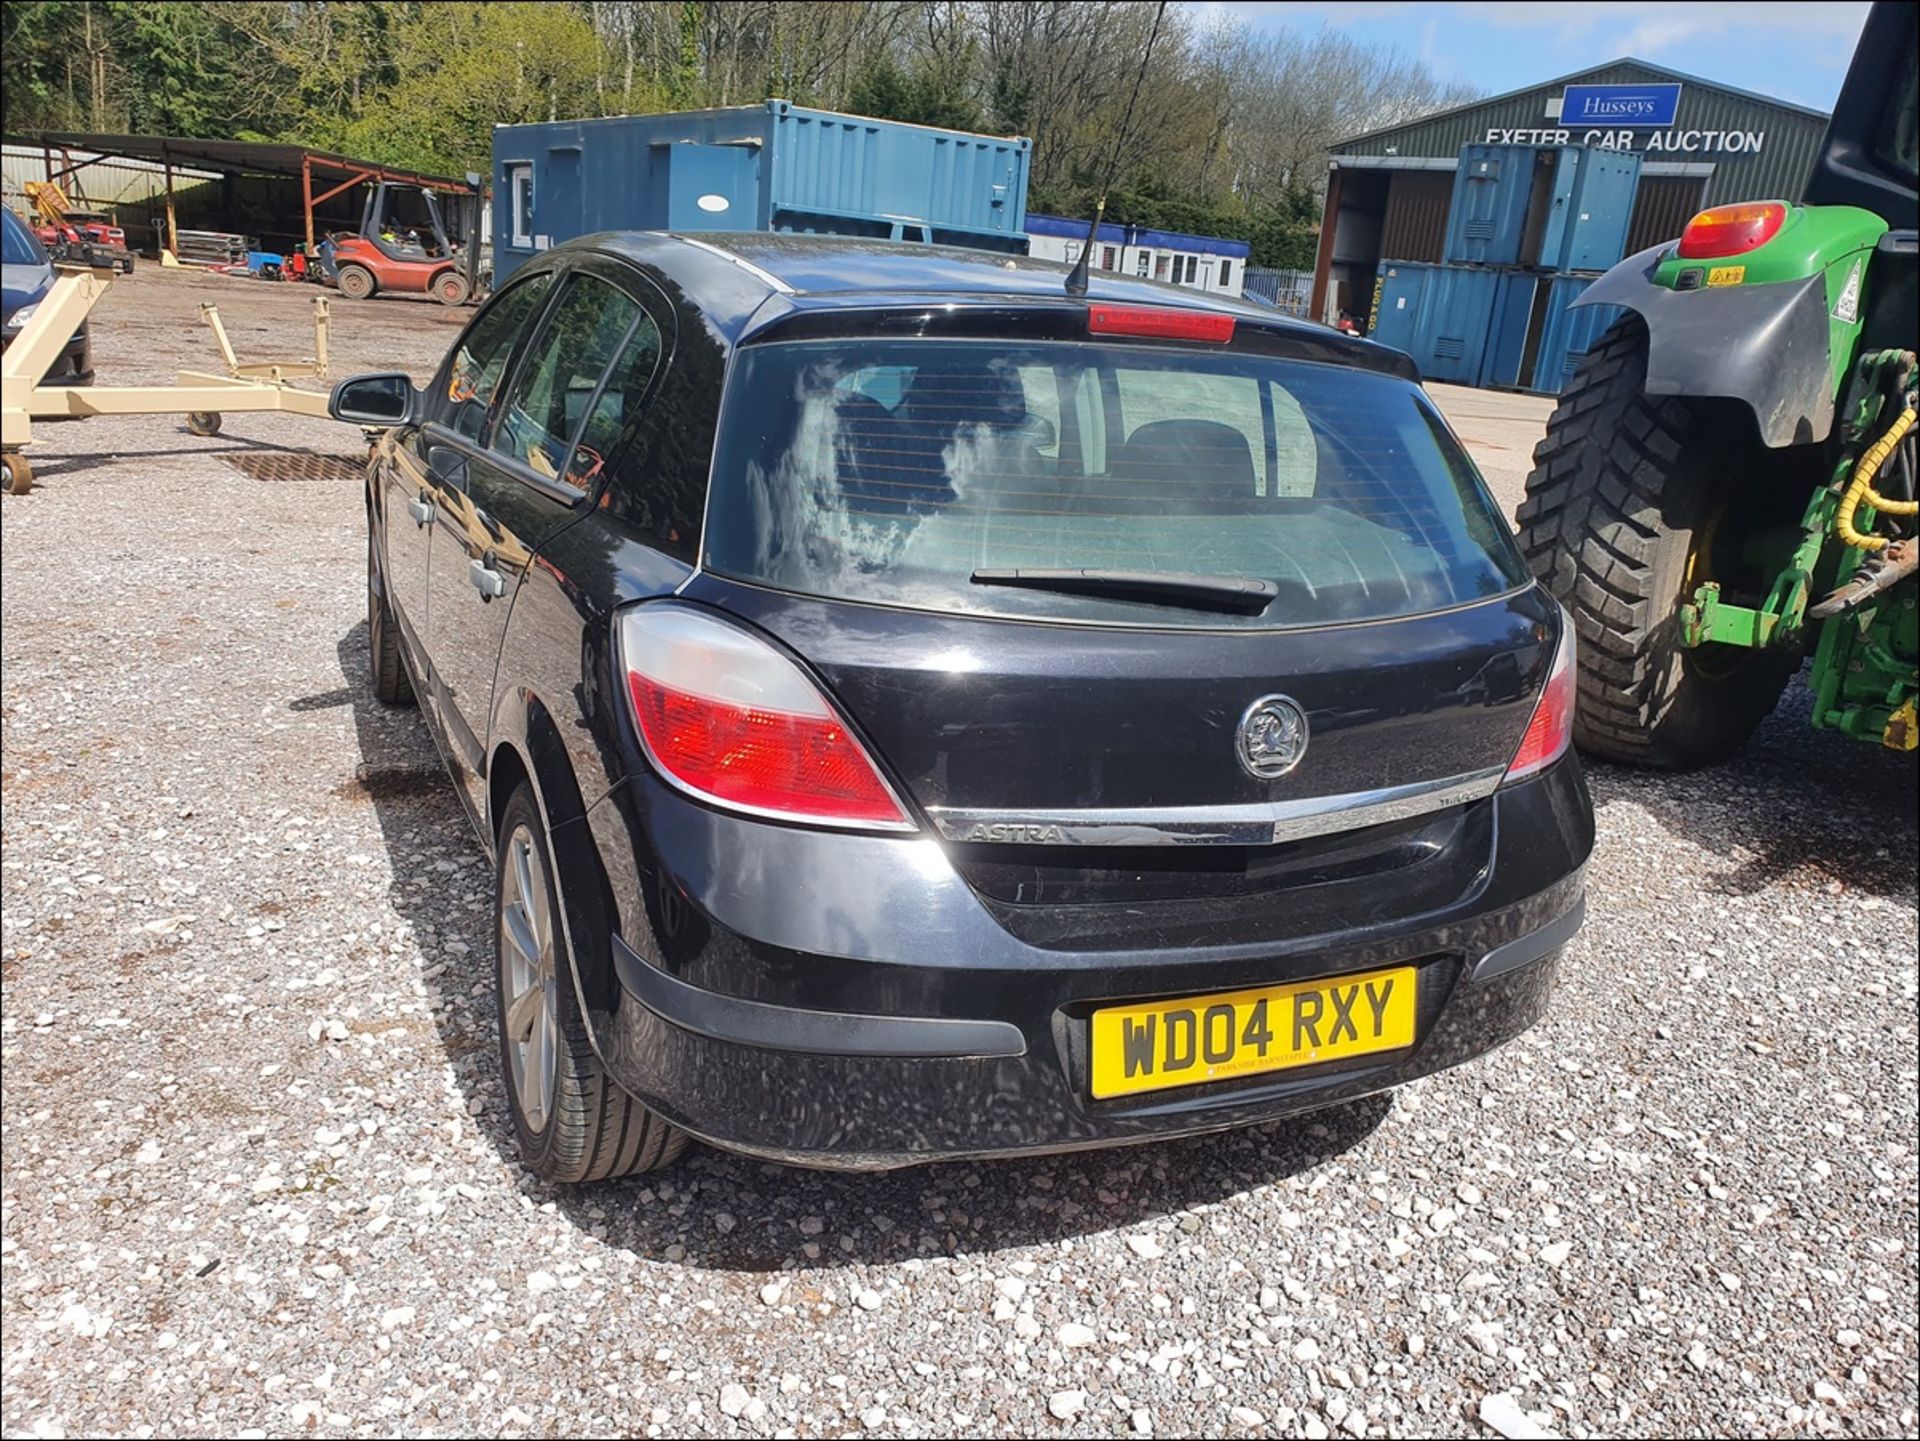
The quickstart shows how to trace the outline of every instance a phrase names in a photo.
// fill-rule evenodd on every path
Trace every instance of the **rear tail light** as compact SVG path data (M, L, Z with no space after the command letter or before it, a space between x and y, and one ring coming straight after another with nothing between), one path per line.
M1688 223L1679 242L1678 254L1681 259L1708 259L1744 254L1769 242L1784 225L1788 214L1788 206L1780 202L1758 202L1714 207L1696 214Z
M617 621L619 654L636 726L648 758L664 779L689 795L722 809L804 824L903 831L916 827L857 737L807 674L773 645L726 621L680 606L650 603L625 610Z
M1089 308L1088 327L1090 333L1225 342L1233 338L1236 320L1233 315L1200 311L1188 311L1164 307L1094 304Z
M1504 782L1513 782L1538 773L1564 756L1571 744L1576 695L1576 641L1571 617L1561 612L1561 636L1553 664L1526 731L1507 772Z

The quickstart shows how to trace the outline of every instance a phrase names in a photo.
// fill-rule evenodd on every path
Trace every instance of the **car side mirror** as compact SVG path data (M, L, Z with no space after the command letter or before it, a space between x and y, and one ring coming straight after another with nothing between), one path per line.
M353 376L336 383L329 397L328 414L336 420L373 427L394 427L412 423L420 417L423 397L407 374L395 372Z

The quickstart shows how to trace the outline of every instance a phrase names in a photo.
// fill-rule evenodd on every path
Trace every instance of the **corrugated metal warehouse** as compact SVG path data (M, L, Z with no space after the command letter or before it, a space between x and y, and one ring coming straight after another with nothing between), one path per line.
M1356 137L1334 146L1315 274L1312 313L1331 322L1342 312L1365 315L1382 261L1441 262L1458 158L1466 145L1491 143L1557 147L1585 145L1632 151L1642 157L1641 177L1626 233L1626 254L1677 236L1690 216L1706 206L1737 201L1799 198L1829 117L1822 112L1732 88L1648 62L1625 58L1399 126ZM1645 90L1655 103L1639 113L1608 108L1614 96ZM1574 113L1563 114L1569 87L1576 87ZM1580 87L1608 87L1604 98Z

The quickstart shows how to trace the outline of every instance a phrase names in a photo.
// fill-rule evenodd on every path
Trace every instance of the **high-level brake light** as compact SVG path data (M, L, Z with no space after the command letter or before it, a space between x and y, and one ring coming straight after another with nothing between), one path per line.
M1097 303L1089 307L1088 325L1089 333L1221 342L1230 341L1234 335L1236 318L1230 314L1147 306L1131 306Z

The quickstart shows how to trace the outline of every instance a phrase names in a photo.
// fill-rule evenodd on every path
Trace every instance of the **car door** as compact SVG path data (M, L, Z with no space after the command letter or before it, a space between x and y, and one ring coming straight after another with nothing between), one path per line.
M550 275L532 276L497 295L461 335L431 386L427 422L393 447L382 467L385 585L388 602L415 663L431 670L429 594L431 538L435 520L433 464L436 454L447 464L450 444L477 442L516 343L524 338L553 282ZM423 693L421 700L431 706L431 696Z
M636 297L639 285L611 263L584 262L568 270L533 339L517 357L503 397L488 419L484 445L462 445L432 486L437 526L430 591L436 702L456 773L475 816L485 815L483 787L496 663L515 594L542 542L583 513L630 408L636 409L660 356L660 326Z

